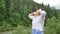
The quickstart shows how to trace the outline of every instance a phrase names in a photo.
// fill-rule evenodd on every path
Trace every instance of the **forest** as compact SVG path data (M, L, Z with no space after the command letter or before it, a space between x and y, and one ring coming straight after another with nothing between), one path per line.
M60 34L60 9L55 9L55 7L50 7L49 5L45 5L42 3L43 4L38 4L36 3L32 0L0 0L0 32L2 32L13 31L12 34L31 34L31 28L32 22L31 24L31 19L28 18L28 14L34 11L35 10L42 8L43 9L47 12L45 23L44 33L47 34Z

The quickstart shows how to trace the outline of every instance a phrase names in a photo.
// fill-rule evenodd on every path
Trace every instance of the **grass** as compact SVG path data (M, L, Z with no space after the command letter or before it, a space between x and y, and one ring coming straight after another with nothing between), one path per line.
M47 19L47 20L44 30L44 34L60 34L60 20L57 20L54 16L53 18ZM6 32L0 33L1 34L6 34L4 33L9 34L31 34L31 27L27 27L20 25L18 25L18 26L14 31L10 32Z
M17 29L11 34L31 34L31 28L30 27L18 26Z
M10 32L0 32L0 34L12 34L12 31L8 31Z

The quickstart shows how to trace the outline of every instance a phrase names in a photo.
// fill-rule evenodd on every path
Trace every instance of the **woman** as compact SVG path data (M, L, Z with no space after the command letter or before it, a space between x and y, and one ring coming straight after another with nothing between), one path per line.
M37 11L30 14L29 13L29 18L32 19L32 34L44 34L43 30L44 28L44 24L46 13L46 12L40 9L37 10Z

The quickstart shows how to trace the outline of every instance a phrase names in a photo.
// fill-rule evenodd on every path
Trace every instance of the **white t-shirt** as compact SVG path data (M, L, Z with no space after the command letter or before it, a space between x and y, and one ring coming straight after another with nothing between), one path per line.
M37 17L33 16L32 17L29 13L29 18L32 19L32 29L37 29L35 30L43 31L45 18L46 14L46 12L44 11L40 11L40 16L35 16Z

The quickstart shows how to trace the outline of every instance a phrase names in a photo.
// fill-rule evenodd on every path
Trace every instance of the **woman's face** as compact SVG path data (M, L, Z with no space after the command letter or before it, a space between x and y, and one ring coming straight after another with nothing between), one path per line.
M38 9L37 11L33 12L34 16L39 16L40 15L40 11Z
M39 16L40 14L40 12L38 11L36 11L36 16Z

